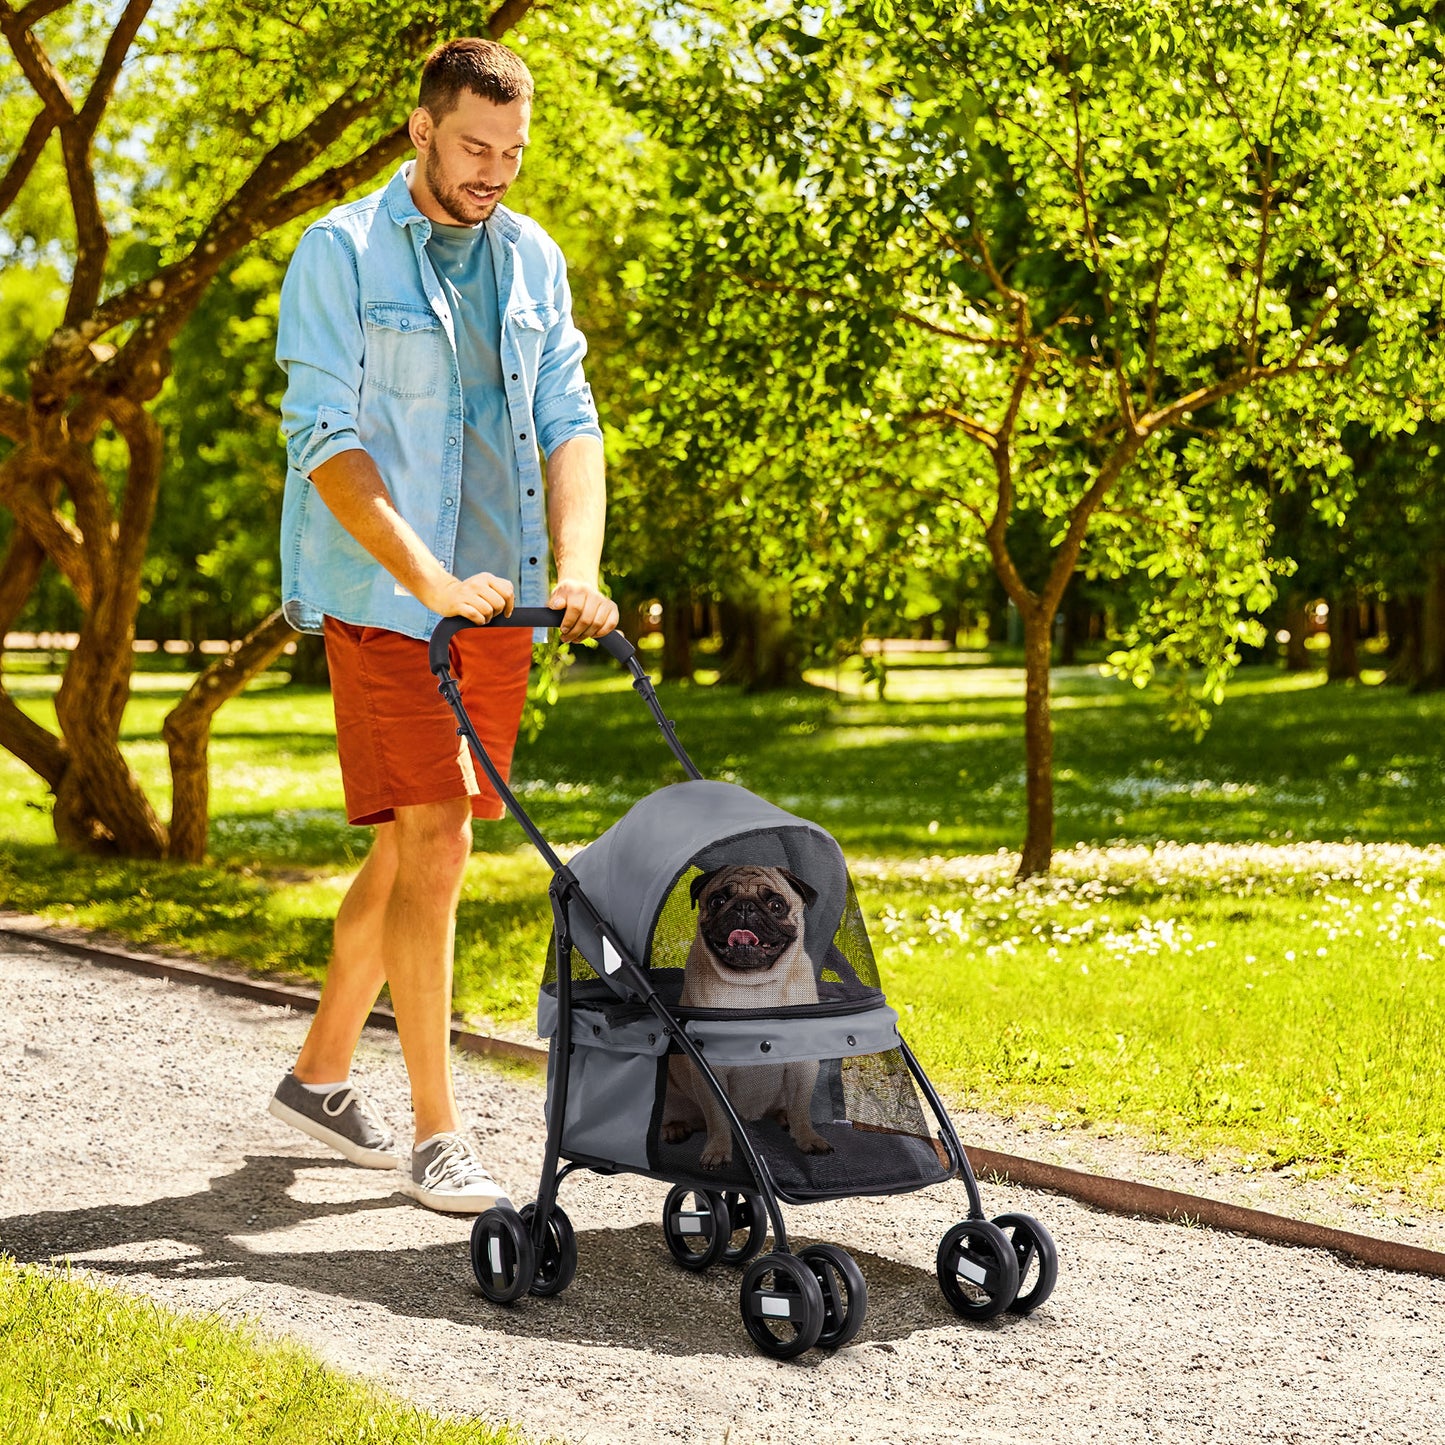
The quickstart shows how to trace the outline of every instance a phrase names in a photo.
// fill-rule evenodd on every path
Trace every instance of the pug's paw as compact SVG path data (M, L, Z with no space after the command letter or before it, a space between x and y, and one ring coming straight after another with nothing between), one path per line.
M815 1132L797 1138L798 1149L805 1154L823 1155L833 1152L833 1146L819 1134Z
M720 1143L709 1143L703 1150L700 1161L702 1167L709 1170L718 1169L726 1166L731 1163L732 1155L730 1144L730 1139Z
M661 1129L661 1136L664 1142L674 1144L682 1142L689 1138L694 1131L688 1124L680 1121L663 1122Z

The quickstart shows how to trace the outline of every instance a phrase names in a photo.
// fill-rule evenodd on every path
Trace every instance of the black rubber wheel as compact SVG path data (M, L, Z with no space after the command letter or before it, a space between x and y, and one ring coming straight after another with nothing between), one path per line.
M663 1209L663 1229L669 1251L679 1264L692 1271L703 1271L718 1261L727 1247L732 1230L731 1218L721 1195L678 1185L669 1192Z
M486 1211L475 1220L471 1235L471 1260L475 1276L483 1294L494 1303L507 1304L516 1300L531 1287L536 1274L535 1257L528 1229L515 1209L509 1206L497 1206Z
M755 1259L746 1269L741 1283L740 1306L744 1326L755 1344L765 1354L778 1359L794 1359L818 1342L824 1326L826 1314L822 1290L811 1266L794 1255L770 1252Z
M797 1257L809 1266L819 1283L824 1303L824 1325L817 1342L819 1348L832 1350L841 1348L852 1342L862 1327L867 1305L867 1289L861 1271L849 1254L839 1247L827 1244L817 1244L801 1249Z
M740 1266L747 1263L759 1253L766 1240L769 1224L768 1214L761 1197L755 1194L727 1191L721 1196L730 1219L731 1229L728 1243L721 1256L722 1263ZM744 1238L735 1243L741 1233Z
M574 1279L578 1260L578 1250L574 1228L565 1212L554 1203L551 1211L542 1250L536 1255L534 1277L529 1289L532 1295L547 1297L560 1295ZM519 1215L530 1235L536 1208L534 1203L523 1207Z
M943 1238L937 1256L937 1273L944 1296L960 1316L975 1321L986 1321L1006 1310L1013 1301L1019 1289L1018 1261L1011 1241L996 1224L986 1220L968 1219L953 1227Z
M992 1221L1009 1239L1018 1262L1020 1283L1014 1299L1008 1308L1015 1314L1027 1315L1046 1301L1054 1290L1058 1274L1058 1256L1055 1244L1047 1229L1034 1217L1020 1213L1008 1213Z

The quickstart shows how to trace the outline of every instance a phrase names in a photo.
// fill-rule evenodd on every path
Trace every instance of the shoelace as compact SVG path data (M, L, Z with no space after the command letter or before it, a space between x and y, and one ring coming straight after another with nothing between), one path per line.
M461 1134L450 1134L445 1140L424 1172L421 1186L427 1189L445 1187L461 1189L474 1182L491 1181L491 1176L476 1157L466 1139Z
M353 1086L347 1085L325 1096L322 1102L322 1110L328 1117L337 1118L353 1103L361 1117L384 1139L389 1137L389 1132L376 1113L368 1100ZM340 1102L333 1107L333 1101L339 1098Z

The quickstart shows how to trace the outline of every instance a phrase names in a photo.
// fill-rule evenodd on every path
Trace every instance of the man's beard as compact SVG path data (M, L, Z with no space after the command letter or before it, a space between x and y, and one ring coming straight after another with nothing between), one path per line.
M459 186L450 184L443 172L437 150L429 149L425 159L424 174L428 187L436 201L459 226L475 226L487 218L508 189L504 185L490 203L481 203L469 195Z

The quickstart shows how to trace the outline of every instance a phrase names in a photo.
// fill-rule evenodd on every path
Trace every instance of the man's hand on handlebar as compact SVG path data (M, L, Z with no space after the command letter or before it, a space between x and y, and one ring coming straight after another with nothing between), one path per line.
M508 580L482 571L465 578L449 578L432 597L421 599L429 609L443 616L463 617L474 623L485 624L498 615L511 615L515 602L513 584Z
M600 637L614 630L618 626L619 614L618 606L594 585L562 577L554 588L546 603L548 608L565 610L565 615L559 632L563 641L571 642Z

